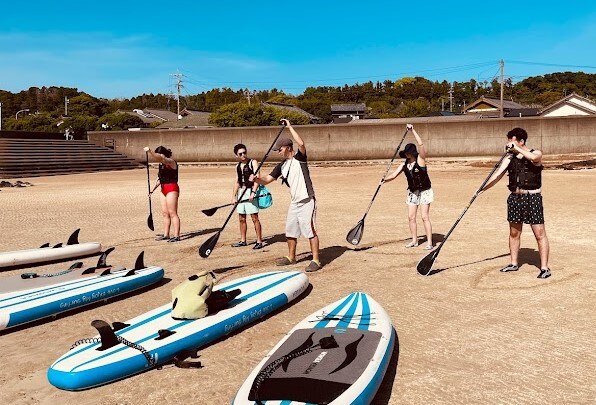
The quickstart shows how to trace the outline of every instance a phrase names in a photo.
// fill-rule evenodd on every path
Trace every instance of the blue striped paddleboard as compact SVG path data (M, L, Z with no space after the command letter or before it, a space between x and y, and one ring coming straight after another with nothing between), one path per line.
M0 287L0 330L6 329L34 321L88 305L137 290L158 282L163 278L164 272L163 268L154 266L146 267L143 263L143 252L139 255L134 269L116 268L105 264L106 257L114 248L109 248L99 259L98 266L85 269L79 268L82 263L75 263L70 269L54 274L25 273L20 276L3 278Z
M171 302L114 327L115 340L111 343L101 342L98 336L72 348L52 364L48 371L48 379L51 384L61 389L70 390L81 390L101 385L134 375L171 361L178 355L208 344L273 312L298 297L307 289L309 282L307 277L304 273L293 271L284 272L276 271L249 276L217 285L214 291L241 289L241 294L228 304L227 308L203 318L194 320L176 320L171 317Z
M365 293L355 292L305 318L292 329L253 370L236 395L233 404L257 404L278 405L301 404L369 404L373 399L383 379L393 352L395 340L395 332L389 317L380 305Z

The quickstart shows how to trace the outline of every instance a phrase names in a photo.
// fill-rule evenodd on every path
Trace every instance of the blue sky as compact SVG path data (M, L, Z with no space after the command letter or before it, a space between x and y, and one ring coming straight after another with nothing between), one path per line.
M525 77L559 71L583 71L596 74L596 2L592 0L568 0L564 2L526 1L465 5L461 2L410 1L405 4L398 1L304 1L285 4L279 1L161 2L147 1L129 2L108 0L100 2L63 1L53 2L35 0L22 3L2 4L0 12L0 89L16 92L35 86L58 86L75 87L96 96L109 98L130 97L146 93L167 93L174 90L171 74L178 70L185 75L183 95L194 94L216 87L263 89L277 88L293 94L301 93L308 85L341 85L419 75L434 80L490 80L497 74L499 58L505 59L505 74L517 82ZM528 62L566 66L546 66L517 62Z

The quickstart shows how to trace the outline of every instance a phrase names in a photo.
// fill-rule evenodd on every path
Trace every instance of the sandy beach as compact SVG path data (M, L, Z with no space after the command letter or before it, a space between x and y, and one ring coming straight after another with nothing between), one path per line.
M536 242L528 225L522 237L521 270L503 274L497 270L508 263L508 225L506 219L506 179L476 200L441 252L434 268L442 270L426 278L416 274L415 265L426 252L423 248L405 249L409 236L405 201L406 183L403 176L383 187L367 218L364 236L357 250L345 241L346 234L361 218L386 166L379 164L353 166L314 166L310 169L318 200L317 222L321 241L323 270L308 275L313 288L307 296L274 315L200 350L201 369L182 369L169 365L117 382L81 392L60 391L47 383L46 369L78 339L95 335L91 320L124 321L171 301L171 289L191 274L207 269L217 272L221 281L275 269L274 259L287 254L284 232L289 193L284 185L271 184L275 205L260 214L267 246L260 251L229 246L239 238L237 218L230 221L210 259L201 259L196 249L224 222L228 207L207 218L200 210L229 202L235 174L233 166L182 166L180 170L182 242L172 244L153 240L163 226L157 196L152 200L156 232L147 229L147 186L145 169L25 179L34 185L26 188L5 188L0 192L1 252L64 242L73 230L81 227L80 242L97 241L116 248L109 258L111 264L132 267L139 252L145 250L145 263L164 267L167 280L152 289L0 333L0 404L168 404L172 403L229 404L240 385L265 354L299 321L318 309L354 291L365 291L381 304L392 318L399 339L387 374L374 404L587 404L596 402L596 333L594 264L596 170L545 170L543 175L546 228L550 241L552 278L537 280L539 260ZM492 166L463 160L430 160L429 169L436 198L430 209L436 243L448 231ZM303 270L308 263L308 242L303 239L298 242L299 263L290 268ZM36 267L34 271L47 272L65 269L70 263ZM1 278L17 275L27 270L0 271ZM254 239L254 230L249 219L249 241ZM93 266L96 258L87 258L84 265ZM418 235L424 234L420 216Z

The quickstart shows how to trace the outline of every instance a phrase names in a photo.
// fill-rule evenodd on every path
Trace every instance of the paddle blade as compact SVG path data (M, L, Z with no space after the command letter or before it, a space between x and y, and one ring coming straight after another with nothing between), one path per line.
M219 208L217 207L213 208L201 210L203 211L201 212L207 216L213 216L217 210Z
M363 235L364 227L364 219L361 219L356 226L349 231L346 237L347 242L352 244L353 245L358 245L360 242Z
M154 231L154 226L153 219L151 211L147 219L147 224L148 228L152 231Z
M220 235L220 231L219 231L211 237L202 244L199 249L199 255L203 258L208 258L214 249Z
M417 270L420 275L424 276L428 276L430 274L433 265L440 251L442 244L441 244L429 253L418 262L417 266Z

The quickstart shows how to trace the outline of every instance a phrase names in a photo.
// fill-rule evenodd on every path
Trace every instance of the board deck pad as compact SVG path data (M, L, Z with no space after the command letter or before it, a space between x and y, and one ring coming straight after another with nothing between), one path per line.
M309 403L324 404L329 403L334 400L350 387L364 371L372 359L382 334L378 332L347 328L343 329L330 328L316 329L297 329L273 354L270 361L261 369L259 375L277 360L289 355L301 346L317 344L322 338L333 337L337 343L337 347L324 349L319 347L301 356L292 359L285 362L268 377L264 379L258 391L258 400L290 400ZM254 382L251 391L250 400L257 400Z

